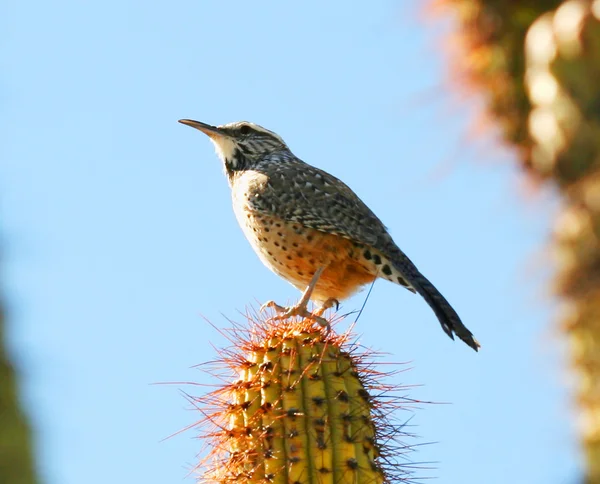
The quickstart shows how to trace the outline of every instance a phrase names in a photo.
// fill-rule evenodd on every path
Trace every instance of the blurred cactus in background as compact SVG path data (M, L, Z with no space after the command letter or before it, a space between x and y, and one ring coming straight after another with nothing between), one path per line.
M32 450L29 426L19 404L15 371L9 359L5 337L5 313L0 305L0 484L33 484L37 482L33 463Z
M229 335L234 347L222 352L209 371L217 374L224 384L204 397L189 397L205 416L201 423L202 434L211 450L201 464L202 480L213 483L318 483L323 484L408 482L413 470L403 460L411 448L398 441L404 434L401 425L392 423L391 411L406 404L406 400L394 396L395 387L384 384L387 375L376 370L372 354L359 354L355 345L347 343L349 335L325 334L322 328L314 328L312 321L300 320L274 324L269 321L250 321L248 327L235 327ZM223 368L229 375L221 375ZM385 400L379 397L384 392Z
M577 401L580 410L578 417L586 457L588 483L600 483L600 0L532 0L515 2L496 0L435 0L432 5L439 12L450 12L456 19L450 58L452 84L481 95L485 102L485 119L499 127L506 142L516 149L518 158L530 179L552 182L563 195L562 207L554 227L554 250L557 273L555 286L562 300L561 327L568 339L572 366L577 375Z

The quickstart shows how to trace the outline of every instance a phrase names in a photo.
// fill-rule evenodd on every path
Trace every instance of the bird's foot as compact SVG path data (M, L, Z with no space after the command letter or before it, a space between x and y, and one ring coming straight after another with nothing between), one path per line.
M322 326L326 328L326 334L328 335L331 331L331 327L330 323L326 319L322 317L326 310L331 308L335 306L336 312L339 308L340 304L339 300L332 298L328 298L317 310L312 313L314 318L319 318L326 321L326 325L319 323Z
M326 310L335 307L336 311L339 309L340 304L339 300L338 300L334 298L328 298L317 310L313 312L314 315L319 316L319 317L323 315Z
M322 317L323 312L320 307L317 311L313 312L308 311L307 304L299 304L287 307L279 305L273 301L269 301L260 306L260 311L262 312L268 308L273 308L277 314L271 319L276 320L284 320L296 316L298 316L315 321L321 326L330 329L329 321ZM329 307L333 307L333 303L329 306Z

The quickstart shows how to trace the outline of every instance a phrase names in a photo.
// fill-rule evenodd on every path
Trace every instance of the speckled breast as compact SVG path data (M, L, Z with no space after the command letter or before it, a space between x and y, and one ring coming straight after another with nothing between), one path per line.
M265 174L255 172L246 172L232 184L232 194L234 211L237 219L251 245L263 263L274 272L301 290L306 287L317 269L325 267L313 294L313 299L322 302L330 298L341 300L349 296L362 286L374 280L376 272L360 255L364 246L341 237L305 227L300 224L287 221L277 215L264 213L253 209L252 197L258 197L268 180Z

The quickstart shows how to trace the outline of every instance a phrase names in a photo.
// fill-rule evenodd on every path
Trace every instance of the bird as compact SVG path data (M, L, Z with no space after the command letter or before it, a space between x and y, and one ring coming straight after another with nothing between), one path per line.
M477 352L481 346L445 298L395 243L384 224L344 182L323 170L309 164L296 157L278 134L251 122L242 121L216 126L189 119L180 119L180 123L198 129L210 138L221 161L231 190L234 213L248 241L262 262L275 273L303 292L296 306L285 307L270 301L262 306L274 308L279 319L295 316L310 318L329 329L329 323L322 316L325 310L334 306L377 278L383 278L422 296L435 314L444 332L452 339L456 336ZM311 300L320 307L311 313L307 308Z

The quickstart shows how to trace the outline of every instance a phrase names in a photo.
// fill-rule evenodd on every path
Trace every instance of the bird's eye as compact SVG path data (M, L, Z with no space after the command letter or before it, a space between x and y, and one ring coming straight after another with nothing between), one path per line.
M240 134L244 135L248 135L251 131L251 130L250 126L246 125L242 125L239 129Z

